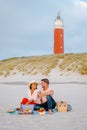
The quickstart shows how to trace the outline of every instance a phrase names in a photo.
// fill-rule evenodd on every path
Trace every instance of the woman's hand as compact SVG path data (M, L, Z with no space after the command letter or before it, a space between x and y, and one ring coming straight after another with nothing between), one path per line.
M38 93L37 96L37 98L41 98L41 93Z
M34 101L33 99L28 102L32 103L34 102Z
M29 104L34 102L33 98L32 100L30 100L25 104Z

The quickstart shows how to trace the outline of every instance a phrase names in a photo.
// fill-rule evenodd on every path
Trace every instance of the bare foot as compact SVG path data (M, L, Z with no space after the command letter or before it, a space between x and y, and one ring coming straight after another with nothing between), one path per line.
M49 114L53 114L53 112L50 108L48 111Z

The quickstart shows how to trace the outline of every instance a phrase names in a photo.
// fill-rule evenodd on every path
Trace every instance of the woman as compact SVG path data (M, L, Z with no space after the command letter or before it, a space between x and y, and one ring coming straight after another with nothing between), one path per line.
M29 104L39 104L40 102L39 98L38 97L39 90L37 89L38 83L36 81L32 81L28 84L29 88L28 93L28 98L23 98L22 102L21 100L21 105L24 104L22 105Z

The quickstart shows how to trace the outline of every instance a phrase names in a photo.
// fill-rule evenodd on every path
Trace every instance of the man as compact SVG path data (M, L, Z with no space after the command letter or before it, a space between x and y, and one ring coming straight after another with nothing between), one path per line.
M54 109L56 105L56 103L54 99L53 100L53 96L54 92L53 89L49 87L49 80L45 78L46 79L42 79L41 82L41 87L42 85L41 91L38 95L38 96L41 100L41 104L37 104L35 107L35 110L39 110L40 108L44 108L45 110L50 112L51 114L52 110L53 109Z

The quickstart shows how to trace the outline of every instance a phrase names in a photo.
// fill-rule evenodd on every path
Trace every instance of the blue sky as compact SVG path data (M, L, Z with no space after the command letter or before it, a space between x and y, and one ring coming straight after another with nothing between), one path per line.
M53 54L53 48L54 40L53 42L54 36L54 22L59 11L60 11L61 17L63 18L64 28L64 39L65 53L78 53L87 52L87 0L43 0L45 1L39 0L31 0L33 1L27 0L0 0L0 60L12 57L30 56L41 55L49 54Z

